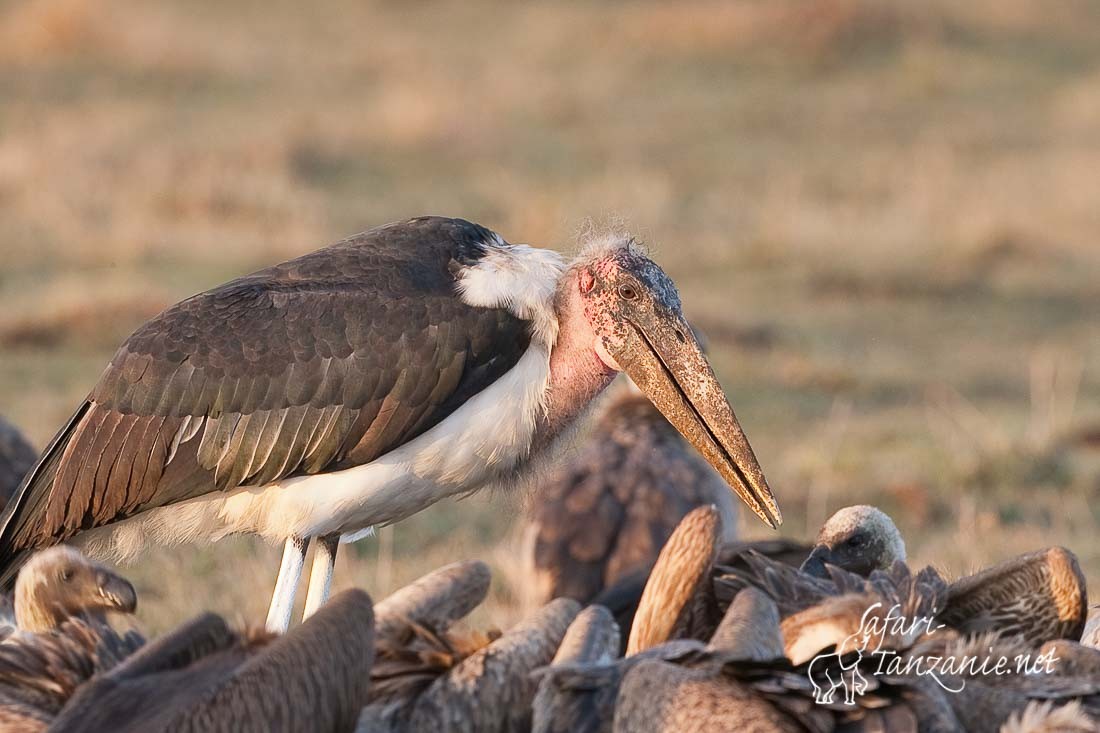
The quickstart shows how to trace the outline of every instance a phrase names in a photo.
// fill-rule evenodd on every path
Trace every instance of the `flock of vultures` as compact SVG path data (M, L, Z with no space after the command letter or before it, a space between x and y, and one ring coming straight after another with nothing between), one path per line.
M586 442L536 495L527 528L532 577L545 604L510 630L474 628L463 620L485 600L491 581L488 566L474 559L442 567L376 603L363 590L345 590L285 635L250 626L238 628L209 612L152 641L113 629L108 615L132 613L140 600L124 577L66 546L37 553L19 572L0 649L0 730L7 731L727 731L1095 731L1100 720L1100 635L1087 628L1086 588L1074 555L1061 547L1038 550L952 582L932 570L907 567L904 540L890 517L869 505L838 510L812 543L783 540L740 542L731 536L736 516L727 489L645 398L623 388L605 402ZM35 456L10 425L0 424L0 488L10 492ZM1027 660L1031 670L1000 674L974 663L931 675L916 661L969 658ZM884 671L883 654L902 661ZM934 624L896 623L897 615ZM860 681L852 695L839 680ZM814 661L820 656L836 662L832 670Z
M1075 557L1062 547L1040 548L965 578L946 579L933 568L909 568L903 536L891 518L872 505L840 508L811 542L737 540L738 500L773 529L783 522L779 506L692 328L671 280L633 239L620 233L590 237L574 258L506 240L460 218L422 217L377 228L184 300L144 324L120 347L95 386L40 455L0 422L0 590L10 611L0 645L0 731L581 731L1100 731L1100 650L1088 621L1085 581ZM491 580L487 565L472 559L440 568L382 600L356 588L328 598L337 548L448 497L535 481L524 537L535 610L510 630L483 629L467 618L486 598ZM139 556L146 543L208 542L244 532L285 544L266 624L239 626L207 613L154 640L111 626L142 602L126 578L96 560ZM303 622L290 623L307 551L315 543ZM581 417L595 412L591 427L572 451L560 452Z

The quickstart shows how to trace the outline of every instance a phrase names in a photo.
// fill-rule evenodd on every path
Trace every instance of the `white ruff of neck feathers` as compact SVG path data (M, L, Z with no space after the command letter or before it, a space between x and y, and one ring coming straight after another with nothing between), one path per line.
M462 268L458 276L458 290L463 301L470 305L485 307L506 308L517 317L531 322L533 339L550 349L557 339L558 321L554 309L554 296L565 266L562 256L555 251L531 247L526 245L505 243L497 234L494 238L486 243L488 251L473 266Z

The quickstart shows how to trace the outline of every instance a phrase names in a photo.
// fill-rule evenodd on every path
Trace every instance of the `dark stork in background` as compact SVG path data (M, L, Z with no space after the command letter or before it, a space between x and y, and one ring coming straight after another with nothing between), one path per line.
M420 511L443 498L516 481L535 456L543 457L619 370L624 370L759 517L775 528L782 518L756 459L683 314L675 284L627 237L608 236L589 242L571 264L552 251L508 243L490 230L460 219L425 217L386 225L188 298L144 324L122 345L90 394L52 441L0 519L0 583L9 584L30 551L73 539L94 554L130 558L147 542L211 541L233 533L251 532L286 544L268 618L271 629L287 628L308 543L319 538L305 607L307 616L326 599L337 546Z
M0 509L6 504L16 491L25 475L35 463L38 455L19 429L0 415Z

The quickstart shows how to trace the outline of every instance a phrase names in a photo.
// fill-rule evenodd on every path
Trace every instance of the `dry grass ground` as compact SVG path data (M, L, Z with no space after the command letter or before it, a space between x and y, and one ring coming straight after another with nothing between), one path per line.
M1079 554L1090 578L1100 584L1100 450L1072 437L1100 424L1100 7L1088 1L805 0L661 3L463 3L0 0L0 408L44 445L131 328L167 304L233 276L380 223L422 213L462 214L513 239L567 248L580 221L617 214L629 220L681 286L690 315L709 333L718 369L786 512L788 533L802 535L844 502L874 502L895 513L916 559L956 572L1042 545L1064 544ZM503 624L516 614L523 588L512 537L524 499L497 495L446 503L343 555L336 580L378 593L454 557L483 557L499 567L491 615ZM136 569L146 625L158 629L202 607L259 617L276 570L278 551L241 539L212 548L157 551Z

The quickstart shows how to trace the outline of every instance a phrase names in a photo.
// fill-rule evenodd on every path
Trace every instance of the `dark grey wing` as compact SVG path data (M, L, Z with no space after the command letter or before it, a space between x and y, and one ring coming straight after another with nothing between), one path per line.
M38 454L18 429L8 421L0 416L0 508L4 505L16 491L24 476L34 464Z
M0 544L0 560L7 575L16 553L59 542L79 532L213 491L263 485L284 477L335 470L366 463L429 429L512 367L529 345L528 325L504 310L464 305L455 292L455 271L476 261L490 232L461 220L427 218L376 229L336 245L237 280L177 304L139 328L119 350L86 401L54 441L5 514Z
M750 550L773 560L799 569L813 548L814 545L788 538L775 538L771 539L733 541L724 544L720 549L716 562L716 566L735 567L740 570L748 570L748 566L741 557Z

